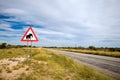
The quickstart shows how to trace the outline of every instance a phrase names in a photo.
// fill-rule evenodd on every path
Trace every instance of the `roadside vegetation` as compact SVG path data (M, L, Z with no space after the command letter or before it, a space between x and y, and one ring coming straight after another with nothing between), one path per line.
M13 48L9 49L0 49L0 59L7 58L20 57L25 55L26 49L22 48Z
M27 48L10 48L8 49L0 49L0 54L3 54L1 55L0 56L0 80L114 80L114 79L107 75L102 72L100 72L86 66L87 65L80 64L76 62L70 58L67 57L61 54L56 53L52 52L49 51L43 48L32 48L32 59L29 59L27 62L25 57L26 49Z
M80 47L46 47L49 48L61 50L73 52L84 53L89 54L100 55L107 56L120 58L120 48L110 48L104 47L106 48L103 47L97 48L93 46L89 46L88 48Z
M24 45L13 45L5 43L1 43L0 45L0 49L4 49L17 48L22 48L29 47L31 46ZM32 47L36 48L36 46L32 46Z

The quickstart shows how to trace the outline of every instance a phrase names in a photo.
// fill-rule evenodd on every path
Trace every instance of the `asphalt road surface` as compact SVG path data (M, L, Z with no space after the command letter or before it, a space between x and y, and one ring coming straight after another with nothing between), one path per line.
M55 50L47 49L53 51L53 52L57 52L58 53L63 54L72 58L78 61L79 62L85 63L85 64L90 66L91 67L96 68L94 69L98 69L107 73L111 76L115 77L116 79L120 80L120 58L109 57L105 56L94 55L88 54L78 53L74 52L70 52L58 50Z

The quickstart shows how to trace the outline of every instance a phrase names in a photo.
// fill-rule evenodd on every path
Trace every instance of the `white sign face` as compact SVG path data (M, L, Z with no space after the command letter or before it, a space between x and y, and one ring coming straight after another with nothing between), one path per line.
M23 40L36 40L36 39L31 30L30 29L26 35L26 38L25 36Z
M29 27L28 29L22 38L21 41L38 41L38 39L35 34L32 28L33 27Z

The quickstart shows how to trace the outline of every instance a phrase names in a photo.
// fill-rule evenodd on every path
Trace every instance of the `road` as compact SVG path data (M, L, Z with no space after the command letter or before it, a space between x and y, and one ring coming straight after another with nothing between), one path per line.
M78 53L74 52L70 52L58 50L55 50L47 49L53 51L53 52L57 52L58 53L63 54L72 58L78 61L79 62L85 63L85 64L90 66L91 67L96 68L94 69L98 69L102 71L106 72L111 76L115 77L116 79L120 80L120 58L109 57L105 56L94 55L88 54Z

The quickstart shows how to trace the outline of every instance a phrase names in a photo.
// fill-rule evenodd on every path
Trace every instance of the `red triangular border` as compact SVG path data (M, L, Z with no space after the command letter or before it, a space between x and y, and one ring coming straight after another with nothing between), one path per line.
M30 26L25 33L21 40L23 42L38 42L38 39L31 26ZM36 40L24 40L24 39L27 34L29 30L31 30L33 34L34 35Z

